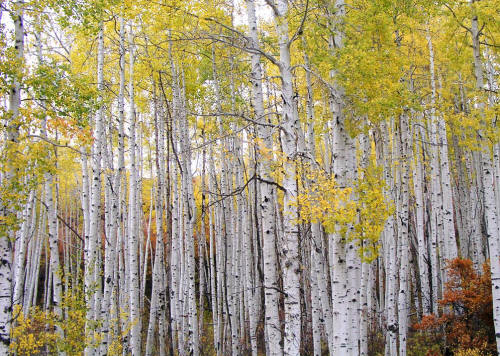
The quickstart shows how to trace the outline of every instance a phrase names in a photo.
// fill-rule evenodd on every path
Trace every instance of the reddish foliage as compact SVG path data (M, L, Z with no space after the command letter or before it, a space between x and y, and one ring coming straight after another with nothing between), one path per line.
M429 350L426 354L426 356L439 356L443 355L441 353L437 351Z
M453 348L478 348L487 351L496 351L492 310L492 297L490 269L488 264L484 263L482 275L476 272L471 261L458 258L448 262L447 268L448 274L448 281L445 286L444 298L438 302L443 308L443 314L440 318L433 314L424 316L420 322L414 325L415 329L430 331L444 330L446 334L446 343Z

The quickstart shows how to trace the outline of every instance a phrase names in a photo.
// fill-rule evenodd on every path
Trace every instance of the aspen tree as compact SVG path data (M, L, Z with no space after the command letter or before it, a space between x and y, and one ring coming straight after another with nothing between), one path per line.
M260 159L261 155L257 149L256 160L261 164L257 164L257 172L262 178L259 185L260 196L258 196L260 212L259 218L261 223L264 273L263 287L264 291L264 310L266 342L269 348L269 356L279 356L283 354L281 347L281 328L279 318L278 304L279 298L278 291L277 268L275 218L273 206L274 191L270 174L270 163L265 159ZM252 91L252 102L257 120L266 123L265 115L262 82L263 75L260 61L258 31L255 10L255 1L247 0L247 16L250 32L251 44L257 51L251 55L252 67L251 73ZM262 149L268 152L272 151L272 133L268 125L258 125L256 129L258 137L262 140Z
M370 293L371 289L371 281L369 278L369 274L371 270L371 265L362 259L361 264L360 288L359 303L360 307L358 308L359 318L359 355L368 355L368 322L369 314L371 311L368 307L371 297ZM361 171L359 175L361 180L363 177L365 172L368 168L371 154L371 144L369 134L362 133L359 136L360 155L361 155L359 164Z
M188 344L189 354L196 356L199 354L199 346L198 323L196 300L195 273L194 239L193 232L194 228L195 210L193 191L191 167L191 151L188 132L189 130L184 90L180 83L181 78L171 57L171 65L173 80L173 99L176 103L175 120L178 120L180 157L181 167L181 181L182 215L184 238L184 273L181 280L185 289L184 295L188 298L185 301L186 311L188 316L186 325L187 327Z
M115 276L116 270L116 257L118 253L119 240L118 236L120 228L119 220L120 212L120 193L122 190L122 175L125 168L124 157L124 131L125 117L124 106L125 84L125 23L122 15L120 18L119 49L119 61L120 67L119 82L118 105L119 126L118 131L118 156L117 169L114 174L112 186L111 201L111 228L105 246L105 253L104 290L101 316L103 323L103 339L100 350L101 355L107 354L109 342L108 337L110 325L108 317L110 314L112 306L112 294L115 287L116 280ZM109 149L112 150L112 145Z
M163 118L159 117L158 109L158 105L156 97L156 85L153 83L155 97L153 102L154 108L155 139L157 183L155 202L156 240L155 254L153 272L153 281L150 310L145 353L152 356L154 337L154 332L156 320L160 315L161 307L163 303L162 282L163 271L164 247L163 242L164 238L163 233L163 208L165 185L165 181L164 174L165 170L164 147L164 131ZM164 341L160 339L160 343Z
M496 210L495 194L494 167L492 161L492 155L491 144L488 142L481 142L485 146L481 154L481 170L483 179L482 184L484 204L484 213L486 224L487 239L489 248L492 286L493 312L493 317L495 329L495 334L497 346L497 352L500 352L500 241L500 233L498 221L498 214ZM473 54L473 64L476 83L476 90L480 91L484 90L484 80L483 67L480 49L480 34L477 14L473 13L473 17L471 21L471 30ZM480 110L483 111L485 106L484 103L479 103ZM489 126L492 123L484 123Z
M423 187L423 171L422 162L423 158L421 154L422 151L421 146L422 136L419 127L414 126L415 148L415 153L416 157L413 166L413 178L415 199L416 221L416 230L418 250L418 263L420 278L422 308L423 314L429 314L432 312L431 307L431 302L430 283L428 269L428 261L429 257L427 240L425 235L424 218L425 213Z
M434 52L432 44L432 39L428 32L427 37L429 52L430 73L431 83L431 133L435 138L431 141L436 145L433 149L433 155L435 155L432 168L434 170L440 169L440 181L433 184L440 184L441 198L442 202L437 202L438 206L436 208L441 210L440 214L443 222L443 238L444 242L442 254L445 259L450 260L458 257L453 219L452 193L450 179L450 172L448 160L448 144L444 119L436 117L435 109L437 97L434 64ZM440 165L435 167L434 164L438 164L440 161ZM434 179L438 179L436 174Z
M281 117L281 142L284 155L283 168L284 172L283 183L284 192L283 207L283 245L281 251L283 258L283 287L285 294L284 300L285 310L284 355L299 355L301 344L300 268L299 263L299 238L298 227L294 221L297 216L297 208L292 204L297 197L296 171L295 160L298 152L297 143L300 128L297 108L294 96L293 83L293 74L291 68L290 46L295 38L289 39L288 17L288 0L280 0L275 3L271 1L267 1L273 9L280 53L278 65L280 71L281 81L282 108Z
M387 224L387 220L381 235L381 252L376 261L377 267L376 274L380 281L378 284L378 296L376 302L376 306L374 311L378 314L376 325L381 328L383 324L383 317L387 314L385 308L386 304L385 304L387 292L386 287L387 283L382 282L383 279L388 277L384 273L387 267L384 265L388 263L386 259L387 254L382 251L386 250L385 229ZM382 139L380 137L381 128L377 127L375 133L376 158L377 164L383 168L383 174L385 179L385 166L383 156L383 148L381 143ZM385 190L383 195L386 195ZM389 215L388 221L390 219Z
M100 269L98 253L100 238L100 229L99 229L101 201L101 168L102 146L104 126L104 110L102 102L102 93L104 89L103 77L104 55L104 33L102 21L99 25L97 57L97 80L98 90L100 94L99 99L100 105L96 116L94 125L95 129L94 136L94 140L91 151L92 157L92 181L89 185L90 195L89 201L90 205L88 219L88 248L86 245L86 251L85 285L87 300L87 323L91 321L97 319L96 311L95 298L98 286L95 274ZM94 347L90 344L85 347L85 354L89 355L94 353ZM90 332L89 325L87 324L87 330ZM84 161L83 169L85 169L85 159Z
M322 319L326 320L327 335L331 336L331 316L327 315L327 310L323 311L320 300L320 294L329 294L319 288L321 284L324 288L327 284L322 281L324 268L323 270L321 248L322 244L321 227L318 222L314 222L311 224L310 253L311 269L310 267L311 304L313 341L313 351L314 355L321 355L321 335L320 320ZM308 111L308 119L312 119L311 97L310 78L308 73L305 74L308 76L308 101L307 105ZM313 152L314 141L309 141L310 149ZM326 316L323 318L323 313ZM306 57L306 64L307 62L307 55Z
M233 222L235 221L234 214L234 209L230 199L223 199L221 203L223 212L225 231L226 264L225 268L226 272L226 290L228 294L227 307L230 320L231 346L233 354L239 354L240 350L237 320L234 269L236 261L233 255L236 240ZM232 151L231 142L227 139L222 139L221 156L222 157L220 178L221 182L221 193L222 197L229 196L232 189L232 168L229 164L230 156L223 151ZM212 69L217 109L222 114L222 100L220 92L218 75L215 60L215 49L212 45ZM224 135L224 128L222 118L218 116L219 133L222 138Z
M248 202L243 199L242 204L244 204L242 213L243 217L243 226L245 239L243 242L243 250L245 254L244 269L245 267L245 294L246 298L245 303L248 310L249 326L249 333L252 356L257 356L258 352L257 326L260 315L259 308L258 299L260 299L260 291L257 287L258 278L255 274L253 263L254 261L253 254L256 250L252 248L252 243L254 236L252 236L252 222L250 218L251 209L248 209ZM251 198L251 192L249 192L249 198Z
M217 356L221 354L222 341L221 338L221 301L220 290L222 282L221 281L221 273L219 268L220 260L220 250L217 236L219 236L218 220L218 204L216 204L214 213L210 212L209 216L210 250L211 291L212 311L212 319L214 327L214 346ZM209 190L212 192L217 191L214 183L216 180L215 166L212 158L209 158ZM209 157L214 157L213 156L213 152L211 147Z
M400 156L399 180L400 190L398 199L397 224L397 232L400 251L399 286L398 297L398 317L399 355L402 356L406 355L406 351L408 326L408 314L409 306L407 302L407 295L409 292L409 251L410 246L409 229L409 190L408 143L408 117L404 114L399 117L399 131L398 144L400 152Z
M28 247L32 236L32 228L34 228L36 224L35 190L32 190L29 195L28 199L22 214L23 221L20 230L16 239L15 254L13 264L13 304L24 305L23 298L24 297L23 292L25 288L25 279L30 275L26 273L29 269L30 258L26 259ZM25 260L29 264L25 266Z
M12 249L10 239L10 233L14 230L8 227L5 232L0 235L0 289L2 292L0 295L0 354L9 354L10 335L12 314L12 297L11 280ZM19 132L17 121L20 115L21 91L20 79L16 75L13 79L12 85L9 89L9 99L8 110L10 117L6 125L6 144L8 148L12 149L17 143ZM14 45L15 49L16 59L22 63L24 59L24 35L23 12L23 3L19 1L14 4L15 8L13 14L15 41ZM10 163L5 176L0 176L0 181L2 187L11 185L15 179L15 169ZM8 202L2 201L0 207L0 216L3 219L8 219L12 213L11 209L7 206Z
M28 261L33 261L28 265L31 267L28 271L26 279L24 295L23 309L23 313L26 314L28 313L29 309L32 305L36 305L37 295L37 291L38 283L34 282L38 280L39 270L40 266L39 262L40 260L42 244L41 233L41 227L46 221L46 214L43 210L41 216L39 217L38 226L33 234L33 238L28 246Z
M172 198L173 196L172 207L171 241L170 264L171 289L170 302L173 334L172 336L175 341L180 330L180 314L182 316L179 292L180 288L179 284L180 272L181 237L179 234L179 209L178 176L178 169L177 162L173 162L173 156L170 163L172 167ZM172 127L172 132L177 133L176 127ZM171 141L172 146L176 144ZM173 151L177 150L175 147ZM178 344L177 347L179 349Z
M137 120L134 99L134 67L135 55L133 25L129 23L128 41L129 49L129 86L128 90L129 98L129 120L130 124L129 131L129 147L130 163L128 221L128 259L129 269L128 274L129 288L130 322L131 326L130 339L130 350L133 356L141 354L141 328L140 301L139 288L140 290L138 250L140 238L138 232L139 219L137 207L138 193L138 171L136 158L137 156L137 145L136 126Z
M199 332L201 336L204 332L205 297L208 295L208 284L205 280L210 277L207 273L205 266L206 238L205 218L206 208L205 198L206 186L206 148L203 146L202 157L201 188L200 188L202 197L201 200L201 211L200 236L198 239L198 251L199 261L198 259L199 281Z
M45 201L45 205L47 209L48 223L48 238L50 249L50 259L49 261L53 275L52 276L52 288L53 286L52 303L55 315L62 320L63 316L61 307L62 301L62 279L61 281L62 270L60 266L58 222L57 217L57 201L54 201L54 195L57 199L53 189L55 184L54 179L54 175L50 172L48 172L44 174L45 181L44 185ZM43 65L43 60L41 40L41 35L39 32L36 36L37 42L37 57L39 66ZM47 122L47 118L45 114L42 121L42 135L48 140ZM57 326L57 331L60 337L64 339L64 334L61 328ZM50 156L52 159L56 160L57 155L55 154ZM60 352L59 355L64 355L64 352Z
M397 354L397 332L398 328L396 303L397 279L397 241L395 237L395 220L393 215L390 215L386 222L384 230L384 245L386 249L385 261L386 269L386 299L385 303L387 312L387 329L385 351L386 355L393 354ZM394 142L390 141L390 135L391 131L386 123L382 122L381 125L383 141L384 169L385 179L391 183L387 193L393 197L395 181L393 179L392 169L393 148Z
M315 355L321 354L321 330L319 326L320 320L323 320L322 324L324 325L330 351L333 352L333 341L332 318L329 297L326 268L324 257L322 251L324 246L321 226L317 221L311 224L311 246L310 256L311 266L310 270L311 274L312 319L313 337L313 351ZM308 121L307 124L307 134L308 148L310 152L312 166L315 167L315 153L316 151L314 133L314 111L310 67L307 51L304 51L304 58L306 81L307 86L306 109ZM306 42L303 36L303 42L305 48Z
M343 236L338 231L328 235L330 276L332 285L332 294L333 350L329 350L334 354L357 354L359 333L358 317L359 299L358 293L359 289L359 275L360 265L354 243L348 241L349 236ZM330 111L333 117L330 123L331 130L328 142L331 152L332 165L327 156L322 160L329 163L330 169L335 178L336 185L341 189L347 188L356 176L355 170L354 143L347 130L343 109L343 89L338 83L334 82L329 89L331 90L329 103ZM334 55L344 47L344 36L342 26L345 15L345 5L343 1L336 1L333 5L336 12L332 15L327 7L326 12L326 20L331 31L328 41L330 53ZM335 81L336 70L332 68L330 72L330 79ZM346 234L351 232L349 227Z

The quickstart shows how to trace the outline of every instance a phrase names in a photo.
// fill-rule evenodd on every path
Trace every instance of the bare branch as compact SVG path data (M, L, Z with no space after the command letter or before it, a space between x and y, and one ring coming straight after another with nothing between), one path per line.
M32 138L37 138L41 139L46 142L54 146L63 148L67 148L76 152L83 155L89 156L91 155L87 153L79 150L78 149L68 145L69 144L60 144L50 140L50 139L47 138L40 135L32 134L30 134L25 137Z
M456 15L456 13L454 11L448 4L444 3L444 6L449 9L453 16L456 20L459 25L460 26L466 30L466 31L471 32L471 29L462 24Z
M235 113L219 112L202 114L193 112L189 114L196 116L206 117L211 116L209 117L223 116L236 117L241 118L257 125L272 127L275 128L280 126L278 125L277 125L260 121L259 120L266 116L271 115L278 114L274 112L270 112L256 119L252 119L244 115L239 113Z
M309 0L306 0L305 10L300 25L297 29L297 30L289 41L287 45L289 48L293 42L298 38L298 36L302 35L305 22L305 21L307 17L309 5Z
M82 242L84 242L84 240L79 233L56 212L56 215L59 220L75 234L78 239ZM48 211L48 207L47 205L44 201L40 199L35 195L35 199L37 199Z

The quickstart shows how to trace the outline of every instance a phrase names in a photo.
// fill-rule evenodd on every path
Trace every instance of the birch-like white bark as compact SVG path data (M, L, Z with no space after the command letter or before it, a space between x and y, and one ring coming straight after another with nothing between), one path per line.
M28 200L22 214L22 224L16 240L15 249L13 275L13 300L12 298L13 305L23 305L23 296L25 277L30 276L25 272L29 271L25 264L29 241L32 235L31 236L32 229L36 222L36 210L34 213L35 203L35 192L33 189L29 195ZM28 263L31 261L28 258Z
M44 174L45 183L44 181L45 205L47 209L48 223L48 239L50 250L50 257L49 261L53 275L52 278L52 286L53 290L51 303L56 317L62 320L63 316L61 307L62 301L62 282L61 277L63 272L60 266L58 222L57 217L57 202L54 202L54 197L58 197L54 193L54 176L50 171ZM37 43L37 53L38 65L42 65L43 61L41 41L41 34L37 33L36 37ZM46 116L43 116L42 123L41 132L44 138L48 139L47 122ZM56 326L56 331L59 337L64 338L64 334L60 326ZM51 152L49 157L56 162L57 156ZM64 355L64 352L59 352L60 355Z
M0 354L8 355L9 351L12 310L12 250L10 239L13 229L8 229L6 235L0 235L0 292L0 332ZM6 137L8 144L15 144L18 136L18 125L15 121L18 119L21 100L21 87L19 78L15 76L10 90L8 111L11 116L6 126ZM16 9L13 13L16 58L21 62L24 58L24 34L22 1L19 1L14 4ZM5 176L0 177L1 186L10 185L14 179L14 174L15 168L8 164ZM11 214L11 209L2 203L0 206L0 215L3 219Z
M270 162L266 159L260 159L261 155L257 151L256 160L261 163L257 165L257 173L261 176L262 180L259 186L260 193L258 197L260 210L259 219L261 223L264 279L263 283L264 293L264 312L266 344L269 350L269 356L283 356L281 330L278 306L279 299L278 290L276 245L275 244L276 236L274 206L274 191L270 174ZM258 52L251 55L251 56L252 66L251 74L252 90L252 98L256 119L266 123L262 84L263 73ZM255 1L247 0L247 15L251 40L254 48L259 49L258 32L255 10ZM268 125L257 125L257 132L264 149L272 153L272 133Z
M100 355L107 355L109 342L108 337L110 329L109 321L112 305L112 294L115 287L115 283L117 247L119 242L118 236L120 227L120 222L119 218L120 212L120 193L122 190L122 175L125 168L124 157L124 132L125 114L124 107L125 85L125 23L122 15L120 19L119 45L120 65L119 94L118 92L118 115L119 119L118 140L118 156L117 169L114 174L112 186L111 200L110 204L111 208L110 219L111 217L111 228L106 240L105 249L104 288L103 301L101 309L101 318L103 323L102 332L103 339L100 350ZM113 159L109 159L111 165ZM110 145L110 151L113 146Z
M490 262L492 286L493 312L493 317L497 347L497 352L500 352L500 234L498 218L498 214L496 210L495 187L496 183L495 181L494 166L492 162L492 152L490 142L483 142L484 147L481 156L482 184L484 204L484 215L486 223L486 230L490 256ZM474 62L474 68L476 80L476 90L484 90L484 78L482 61L480 49L480 34L478 21L478 17L474 13L471 23L471 31ZM480 109L484 109L484 103L480 103ZM490 125L489 122L484 124Z
M282 108L281 113L281 142L284 155L283 165L284 175L282 184L284 189L283 208L283 243L281 247L283 278L285 326L284 331L284 354L288 356L299 355L301 344L301 319L300 286L299 245L298 225L293 220L297 218L297 207L293 204L297 197L297 189L295 161L297 153L297 146L300 128L298 113L293 90L293 76L291 64L290 43L288 23L288 0L278 0L274 9L275 22L278 36L278 42L280 51L279 66L281 81Z
M140 275L138 253L140 239L138 228L140 216L137 215L138 186L138 173L136 155L137 155L136 116L134 97L134 73L135 51L133 27L130 22L128 35L129 55L129 86L128 90L129 98L129 145L130 165L129 188L128 225L128 233L129 297L130 313L129 320L131 329L130 334L130 351L133 356L139 356L141 353L141 331L142 325L140 307Z
M100 105L94 123L94 140L91 151L92 155L92 181L89 185L90 191L90 213L88 217L88 244L85 263L85 293L87 300L86 333L90 334L94 331L90 328L91 321L97 318L95 302L95 298L98 286L96 283L95 275L96 271L100 270L98 262L99 262L98 253L100 238L100 232L99 228L101 204L101 168L102 142L104 126L104 114L102 93L104 89L103 73L104 61L104 33L102 21L99 25L97 57L97 84L99 95L98 99ZM87 343L85 350L85 355L90 355L95 354L94 343Z
M359 301L360 306L358 310L359 316L359 355L364 356L368 355L368 326L371 309L369 307L371 287L372 283L369 277L371 265L365 261L361 261L361 275L359 287L360 292ZM361 153L360 166L363 172L359 175L362 179L364 176L363 171L368 168L370 160L371 150L370 134L361 134L359 137L359 144Z
M451 181L448 152L448 144L445 123L442 117L436 115L436 106L437 94L434 63L434 51L430 34L428 31L427 36L427 40L429 52L429 57L431 85L431 110L432 130L431 134L435 137L432 141L436 146L433 151L433 155L439 155L439 161L436 156L432 165L440 163L439 167L432 167L433 171L440 169L440 172L434 175L433 179L440 179L440 181L435 183L440 185L441 195L441 200L438 204L437 208L441 210L440 215L442 220L444 236L442 238L444 243L442 252L442 257L448 260L458 257L458 253L455 235L455 230L453 212Z
M184 335L188 337L188 354L195 356L199 355L199 341L198 328L197 305L195 278L194 233L194 224L196 213L195 208L191 167L191 147L189 141L189 129L184 90L180 83L181 79L171 56L171 68L173 80L174 104L176 110L174 110L174 120L178 120L181 173L181 177L182 217L184 233L184 248L183 252L184 264L184 273L181 279L185 291L184 296L187 297L185 303L187 314L187 319L185 324L187 331Z
M330 352L333 352L333 342L332 317L329 298L328 283L328 275L325 268L324 257L322 252L323 248L323 238L320 223L311 223L311 235L310 258L311 262L310 271L310 278L312 313L313 351L314 355L320 355L322 351L321 342L321 332L320 323L325 329ZM307 132L306 136L311 163L311 167L316 168L315 155L316 149L315 145L314 130L315 117L314 112L310 67L307 52L304 52L304 62L306 71L307 97L306 101L307 125ZM303 36L303 42L305 48L306 42Z
M400 150L400 167L399 171L400 177L400 195L398 205L399 211L396 212L398 224L398 240L400 248L399 288L398 299L398 318L399 356L405 356L407 349L408 318L409 308L408 302L409 284L408 280L409 274L409 250L410 246L409 235L409 191L408 193L409 179L408 150L408 119L406 115L401 115L399 120L400 130L399 140Z
M425 212L423 188L423 171L422 162L423 158L422 154L421 143L423 140L423 135L420 134L421 131L419 127L415 126L415 131L414 135L415 139L415 161L413 165L413 177L415 200L417 245L418 253L418 263L420 280L422 307L423 315L432 313L431 306L430 281L428 270L428 247L425 232L424 220Z
M386 295L385 305L387 322L386 327L387 331L386 338L385 355L396 355L398 351L397 348L397 333L398 329L397 312L397 301L396 297L397 289L397 273L398 269L397 262L397 241L395 237L395 220L394 215L390 215L387 220L384 229L385 264L386 270ZM395 197L394 190L397 180L393 179L392 159L394 156L393 150L394 142L391 142L391 131L386 123L381 123L383 145L384 167L384 175L386 180L390 186L386 193L394 200Z
M156 241L154 264L152 275L152 290L150 310L150 315L148 327L146 345L146 355L152 355L153 349L155 323L161 311L164 297L162 291L163 273L164 245L163 220L164 210L163 206L165 187L165 179L164 175L165 169L164 144L164 125L163 118L159 117L157 104L155 83L153 83L154 87L154 108L155 130L156 162L157 182L155 202Z

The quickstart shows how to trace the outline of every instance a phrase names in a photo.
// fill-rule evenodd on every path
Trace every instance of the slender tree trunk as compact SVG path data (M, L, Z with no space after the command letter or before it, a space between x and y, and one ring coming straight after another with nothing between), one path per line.
M264 291L264 312L266 343L269 349L268 356L283 356L281 330L278 305L279 299L278 291L276 241L276 236L274 206L274 190L272 183L270 164L267 159L261 159L260 149L271 153L273 148L271 131L268 125L257 125L257 135L262 141L262 148L257 149L256 160L261 163L257 165L257 173L262 179L259 185L260 193L258 197L260 210L259 220L261 221L264 277L263 285ZM266 124L262 86L263 73L258 52L251 55L252 67L251 75L252 87L252 98L256 119ZM253 47L259 49L257 22L255 12L255 1L247 0L247 15Z
M396 296L398 272L397 259L397 240L394 233L395 218L392 214L386 221L384 232L384 246L386 250L385 258L386 272L386 298L385 302L387 313L387 339L385 350L385 355L397 355L397 333L398 329L397 312L396 306L397 301ZM384 154L384 169L386 182L390 182L390 187L386 193L394 199L394 187L397 183L393 178L392 160L393 154L391 154L392 149L390 146L389 136L392 132L387 127L387 123L382 123L383 150Z
M160 314L163 303L163 295L162 290L163 274L164 264L163 266L164 252L163 219L164 211L163 207L165 187L165 180L164 173L165 169L164 146L164 126L162 118L158 118L158 112L156 96L156 87L154 82L154 108L155 128L157 184L155 217L156 221L156 242L154 263L152 281L152 290L149 322L148 327L146 346L146 355L152 355L153 351L154 333L156 320ZM160 339L160 343L164 341Z
M410 246L409 235L409 190L408 192L409 180L408 151L408 119L405 115L401 115L399 122L400 136L399 134L400 156L401 165L399 173L400 175L400 195L398 205L401 209L397 211L398 225L398 239L401 251L399 274L398 314L399 348L399 356L406 356L406 344L408 328L408 316L409 312L408 295L410 291L408 279L409 275L409 250Z
M275 20L280 51L279 67L281 78L282 111L281 116L281 142L284 156L283 165L284 175L282 184L284 189L283 208L283 245L281 246L283 275L284 305L285 309L284 352L285 356L299 355L301 347L301 322L299 247L299 236L298 227L294 220L297 216L297 207L293 204L297 197L297 189L295 161L297 153L297 145L300 127L298 114L293 89L293 75L291 65L289 32L288 27L288 0L278 0L274 10Z
M134 63L135 59L134 38L132 24L129 24L128 42L129 46L129 118L130 125L129 146L130 162L128 224L129 288L130 320L131 327L130 338L130 351L133 356L139 356L141 353L141 330L142 324L140 306L140 271L139 266L138 251L140 244L140 235L143 231L138 231L140 216L138 216L137 202L139 198L138 185L137 151L136 116L134 98Z
M90 185L90 206L88 238L88 244L86 256L85 281L85 293L87 297L87 302L86 333L91 334L95 331L90 329L90 322L98 316L96 312L95 298L97 289L100 285L95 278L95 273L100 270L99 262L100 236L100 231L99 227L101 206L101 162L104 121L103 117L104 113L102 94L104 88L103 77L104 55L104 42L103 25L101 22L98 37L97 82L99 94L99 101L100 105L95 119L94 128L94 142L92 148L92 181ZM86 346L85 351L85 355L90 355L95 353L93 342Z
M451 180L449 164L448 149L448 144L445 123L442 117L436 117L436 102L437 98L435 81L434 58L434 52L430 33L427 33L427 39L429 51L430 74L431 80L431 110L432 130L431 134L436 138L432 141L437 145L433 151L436 156L439 154L439 159L436 157L433 164L440 162L440 174L435 174L440 176L440 182L435 182L441 186L441 197L442 203L437 208L441 210L440 214L443 222L444 244L442 254L445 259L450 260L458 257L458 253L455 235L455 233L452 198ZM438 167L433 167L433 169L438 169Z
M418 263L420 279L422 310L424 315L432 313L431 305L430 283L428 269L428 258L429 258L426 238L424 221L425 213L423 186L423 172L422 161L423 159L421 145L421 141L423 141L423 135L420 135L420 129L416 126L414 135L415 139L415 159L413 177L415 200L416 222L416 228L418 255Z
M12 279L11 275L12 259L12 244L10 240L13 236L13 229L9 227L5 229L5 233L0 234L0 289L2 292L0 294L0 354L8 355L9 351L12 308ZM7 123L6 142L7 149L13 149L17 142L19 133L17 120L19 116L19 110L21 102L21 90L20 79L16 76L10 89L8 110L10 115L10 119ZM23 3L20 1L15 3L16 10L13 14L15 39L15 44L16 58L22 63L24 56L24 46ZM5 176L1 177L0 184L4 187L8 187L15 182L15 170L17 169L8 163ZM4 218L8 218L12 213L9 203L2 200L0 207L0 217Z
M23 301L24 281L29 277L29 273L25 273L30 270L25 264L28 247L29 242L32 236L33 231L32 230L36 224L36 219L35 191L33 189L29 195L26 205L23 211L22 219L23 219L16 243L14 266L13 277L14 275L13 294L13 305L24 305ZM32 259L28 258L28 266Z
M494 188L496 184L495 180L494 167L492 161L492 155L491 144L486 140L480 137L483 141L483 150L481 153L482 184L484 204L484 212L486 224L486 230L490 256L493 305L493 317L495 329L495 334L497 346L497 352L500 352L500 233L498 221L498 214L496 210L496 205L495 192ZM474 14L471 24L471 31L474 62L474 68L476 80L476 89L480 91L484 90L484 83L482 62L480 50L480 35L477 15ZM484 103L482 103L480 109L484 108ZM490 123L483 123L490 126Z

